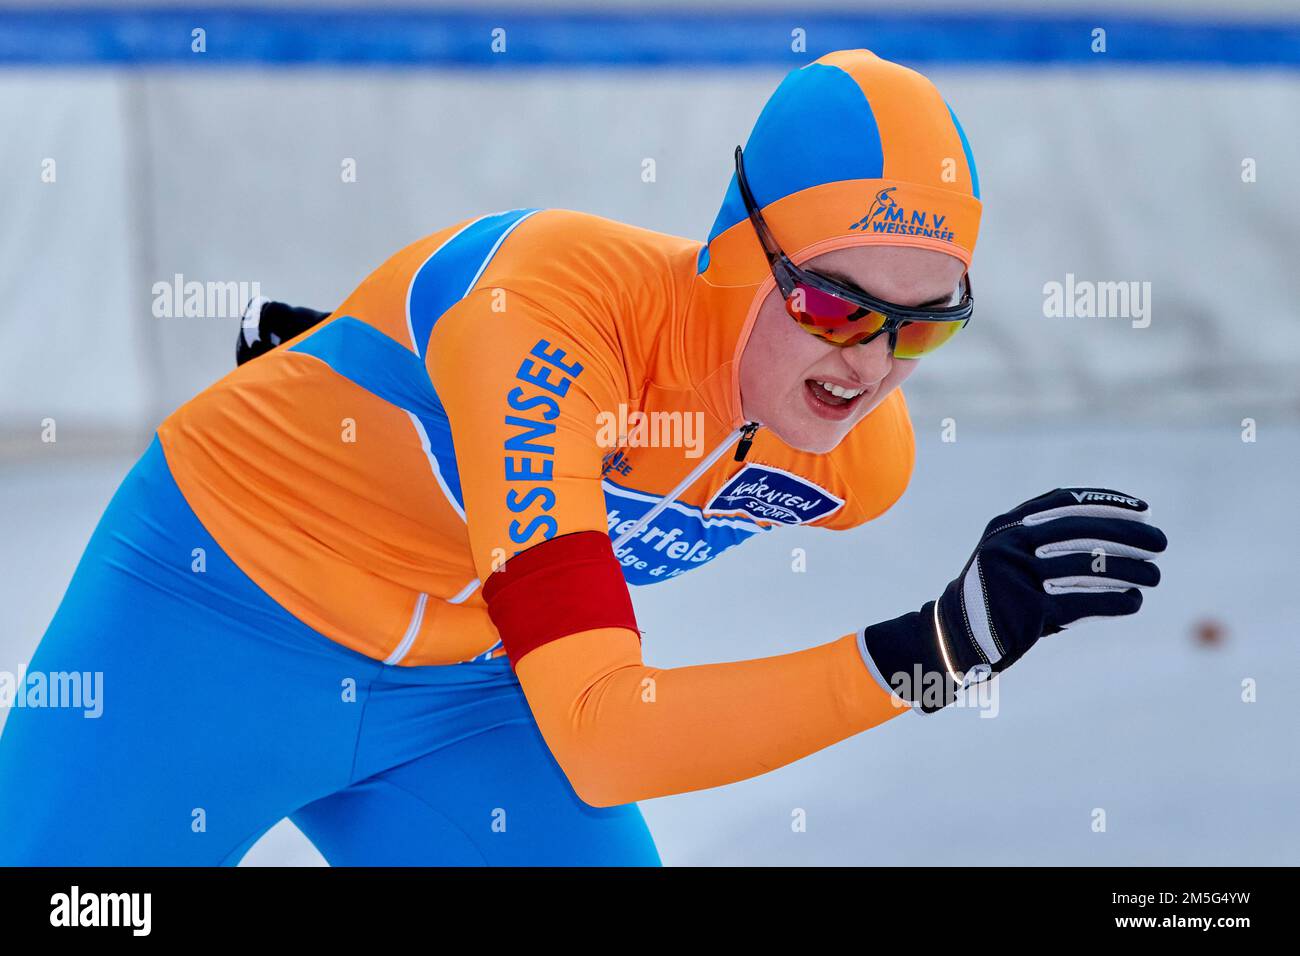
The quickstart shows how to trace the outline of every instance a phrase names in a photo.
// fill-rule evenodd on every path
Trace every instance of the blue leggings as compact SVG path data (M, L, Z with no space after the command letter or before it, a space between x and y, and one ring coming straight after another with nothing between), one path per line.
M0 865L234 865L264 832L288 816L332 865L658 865L657 851L636 805L596 809L581 802L545 746L506 658L448 666L394 667L353 652L302 624L257 587L225 554L184 501L156 439L114 496L27 671L23 700L12 705L0 741ZM60 691L37 694L41 682ZM80 674L80 691L66 675Z

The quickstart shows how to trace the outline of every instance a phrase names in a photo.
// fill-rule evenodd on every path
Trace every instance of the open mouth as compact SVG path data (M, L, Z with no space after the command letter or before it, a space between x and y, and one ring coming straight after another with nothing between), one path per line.
M805 383L805 392L812 410L821 417L838 420L848 417L857 405L870 390L866 387L849 388L830 382L808 379Z

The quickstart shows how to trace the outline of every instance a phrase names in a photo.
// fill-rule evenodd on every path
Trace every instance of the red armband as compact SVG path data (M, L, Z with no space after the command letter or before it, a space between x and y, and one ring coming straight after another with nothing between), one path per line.
M563 535L533 547L513 557L487 580L483 592L490 616L499 633L512 666L537 647L572 634L600 628L623 627L639 634L629 592L607 534L597 531L586 531Z

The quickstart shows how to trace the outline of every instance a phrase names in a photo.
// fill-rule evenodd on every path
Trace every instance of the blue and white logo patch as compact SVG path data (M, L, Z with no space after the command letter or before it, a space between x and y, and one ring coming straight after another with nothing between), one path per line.
M843 505L844 501L817 485L801 477L771 466L755 464L748 464L728 482L704 507L706 513L743 513L761 521L792 525L809 523L832 513Z

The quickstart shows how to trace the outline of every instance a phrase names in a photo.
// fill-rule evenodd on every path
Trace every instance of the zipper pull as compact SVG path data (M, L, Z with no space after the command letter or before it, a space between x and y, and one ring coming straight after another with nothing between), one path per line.
M760 423L754 422L747 422L741 430L741 436L737 446L734 461L739 462L743 462L751 447L757 430L761 427Z

